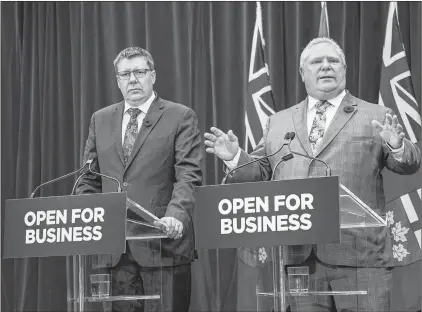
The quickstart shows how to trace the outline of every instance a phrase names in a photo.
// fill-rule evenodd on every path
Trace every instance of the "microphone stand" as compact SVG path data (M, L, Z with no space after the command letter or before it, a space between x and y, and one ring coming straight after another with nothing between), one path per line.
M73 272L78 271L78 279L73 279L73 294L78 296L79 300L75 300L73 303L74 309L83 312L85 308L84 306L85 298L85 289L84 285L85 277L85 259L83 255L72 256L72 262ZM144 226L150 227L158 229L166 234L166 225L162 223L160 219L150 212L129 198L127 196L126 201L126 205L129 204L137 208L150 217L158 224L157 226L148 224L141 221L136 220L128 218L127 217L127 221ZM91 166L93 162L93 159L89 159L86 163L80 170L82 170L88 163L88 171L83 173L79 176L74 184L71 195L73 195L77 185L81 178L89 173L103 177L112 180L117 183L117 191L122 192L121 184L119 180L113 177L102 174L93 170ZM67 269L67 275L68 280L70 280L69 276L70 272L69 273ZM66 265L69 266L70 261L66 258L68 264ZM70 291L70 285L68 285L68 294ZM75 173L79 171L79 170L68 175L67 176ZM48 182L50 183L55 180ZM78 302L79 301L79 308L78 306Z
M284 142L280 148L275 151L275 152L253 160L236 167L227 172L223 179L221 183L222 185L226 184L226 181L229 176L236 170L246 166L253 163L257 162L263 159L268 158L276 154L281 151L284 146L289 145L292 139L292 137L291 133L286 133L285 137L284 138ZM216 249L216 272L217 276L216 283L216 295L217 307L216 307L218 312L221 311L220 292L220 276L219 253L219 249ZM283 161L293 158L293 154L288 154L283 157L282 160Z
M88 163L90 164L88 160L82 167L74 171L49 181L47 181L37 186L32 193L31 192L30 198L34 198L35 195L38 190L43 186L56 182L71 176L79 172L85 168Z
M285 296L286 282L284 271L284 265L285 253L284 246L278 246L278 252L276 255L273 248L272 254L273 252L273 257L277 255L279 259L278 263L279 265L277 269L274 260L273 264L273 268L274 276L273 275L274 296L280 292L280 306L279 308L277 300L274 300L275 305L275 309L283 312L287 310L285 306L286 304ZM295 136L295 132L290 132L289 135L290 141L288 145L288 149L291 154L289 154L283 157L292 156L288 159L293 158L293 154L301 156L316 161L322 162L326 167L326 176L331 176L331 169L328 164L324 161L320 159L316 158L297 152L291 150L291 143ZM277 270L279 274L279 280L280 290L278 291L277 287L277 283L275 282L276 278L276 274ZM276 165L275 170L277 165L283 161L283 159Z
M92 170L91 166L92 162L89 163L88 171L93 174L96 175L109 179L110 179L116 182L118 186L117 188L117 192L122 192L121 185L119 180L113 177L102 174L98 172Z
M290 153L298 155L312 160L322 162L326 167L326 177L331 176L331 169L329 165L324 161L323 160L318 158L312 157L308 155L297 152L291 150L290 144L293 140L295 136L295 132L291 132L290 134L291 140L289 144L288 145L288 149Z
M226 184L226 181L227 179L231 174L232 173L238 169L259 161L263 159L268 158L275 155L276 154L281 151L283 147L290 144L292 138L290 138L291 134L292 133L287 133L284 138L284 142L281 147L274 152L268 155L266 155L243 164L236 167L227 172L222 181L221 184Z
M74 184L70 195L74 195L75 190L76 192L76 187L82 177L88 173L86 172L85 172L81 174L77 179ZM93 159L89 159L86 163L85 165L88 164L90 169L91 163L93 162ZM90 171L92 170L88 170Z
M82 255L76 256L66 256L66 275L67 281L73 281L73 287L67 282L67 295L73 294L72 297L76 297L77 296L80 300L76 300L78 298L74 298L72 303L69 299L67 302L67 306L69 311L73 306L73 310L78 310L82 312L84 311L84 301L85 296L84 283L84 259ZM54 179L43 183L36 187L32 193L31 192L30 198L34 198L35 194L41 187L61 180L71 176L82 171L88 164L90 168L93 159L90 159L79 169ZM73 195L76 186L82 176L87 173L82 173L78 178L75 183L72 189L71 195ZM71 271L69 271L72 266L72 272L76 272L78 268L78 278L72 278L76 276L74 273L72 277ZM78 301L79 301L79 308L78 305Z
M271 180L274 180L275 173L277 168L282 162L287 161L295 157L293 155L291 152L290 154L288 154L282 157L280 161L278 162L277 163L274 168L273 171L272 175Z

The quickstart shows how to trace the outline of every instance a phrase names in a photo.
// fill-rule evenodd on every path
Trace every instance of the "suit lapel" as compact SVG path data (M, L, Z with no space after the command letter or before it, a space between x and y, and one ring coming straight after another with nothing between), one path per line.
M301 143L302 146L308 155L312 156L312 152L311 147L309 141L307 127L307 115L308 99L306 99L300 103L293 112L292 116L296 134L298 139Z
M117 105L115 111L113 112L112 121L114 142L119 156L124 167L124 159L122 145L122 123L124 107L124 101Z
M160 118L163 113L164 109L164 103L157 95L156 99L152 103L144 119L138 135L134 144L133 150L130 156L126 165L126 169L128 168L139 151L143 144L145 140L152 130Z
M353 101L353 97L347 92L340 105L334 117L326 131L323 137L323 139L314 157L318 157L318 156L330 143L337 135L340 131L350 119L357 111L358 109L356 101ZM345 111L345 107L354 107L352 112L350 108Z

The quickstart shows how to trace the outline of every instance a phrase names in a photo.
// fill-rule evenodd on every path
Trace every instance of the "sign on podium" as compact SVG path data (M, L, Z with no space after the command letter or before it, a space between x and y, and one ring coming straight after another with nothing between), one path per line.
M205 249L269 246L326 243L340 243L339 186L338 177L319 178L232 184L196 187L196 247Z
M4 243L3 258L18 258L56 256L81 255L124 253L125 249L126 210L120 207L125 207L126 193L109 193L105 194L93 194L78 196L62 196L6 200Z

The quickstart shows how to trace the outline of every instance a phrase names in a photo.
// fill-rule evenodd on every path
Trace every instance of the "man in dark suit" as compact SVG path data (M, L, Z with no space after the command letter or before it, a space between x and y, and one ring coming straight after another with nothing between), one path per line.
M355 194L370 207L380 214L384 214L385 200L382 176L382 170L386 168L398 174L411 174L417 172L421 161L421 156L419 148L406 138L396 116L387 108L369 103L355 97L345 90L346 78L346 64L343 51L334 40L326 38L316 38L309 43L302 53L300 60L300 72L308 94L307 98L299 104L270 116L262 139L250 156L239 147L238 140L231 130L227 134L216 128L211 128L211 132L205 134L207 148L206 152L213 153L223 160L230 169L256 158L272 154L283 144L284 136L287 132L296 132L296 138L291 145L291 150L324 160L331 167L332 175L339 175L340 182ZM391 289L391 271L386 267L391 257L391 239L388 226L379 228L342 230L341 244L329 244L313 246L289 246L287 264L306 265L312 268L312 277L315 282L315 291L326 291L368 290L368 295L352 296L306 296L295 299L289 298L292 311L389 311L389 293ZM296 156L288 162L278 167L273 175L275 180L325 176L325 165L304 157ZM249 182L271 179L275 165L288 151L284 149L273 156L236 170L229 182Z
M193 110L185 106L162 99L152 90L156 79L153 60L149 52L137 47L129 47L120 52L114 62L118 86L122 93L124 101L106 107L94 113L92 117L83 160L94 159L92 167L95 171L118 179L129 198L143 206L159 218L165 224L169 238L163 239L161 248L145 241L133 240L127 242L126 251L123 255L98 256L96 268L112 267L112 295L136 295L157 293L157 287L162 286L162 307L156 304L158 300L121 301L113 302L113 311L129 312L150 311L188 311L190 302L191 280L191 263L194 258L194 234L192 215L195 204L194 197L194 187L202 184L201 162L203 155L197 117ZM77 186L77 194L105 192L116 192L116 185L114 181L91 174L86 174ZM140 227L136 224L127 223L128 234L136 234ZM162 276L159 267L160 263L164 266ZM128 217L137 218L131 214L128 209Z

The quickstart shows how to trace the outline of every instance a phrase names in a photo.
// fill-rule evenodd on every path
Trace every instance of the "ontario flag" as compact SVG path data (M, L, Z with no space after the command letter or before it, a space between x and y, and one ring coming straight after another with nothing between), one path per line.
M275 113L275 108L273 96L269 78L269 71L268 66L265 60L265 41L263 36L262 13L260 2L256 1L256 18L252 40L252 45L250 59L247 92L248 90L245 112L245 141L244 148L246 152L251 152L259 142L262 137L269 116ZM266 266L270 261L270 248L260 247L262 248L239 248L238 256L246 264L253 267L260 266Z
M415 174L411 175L398 175L388 171L384 172L384 185L387 203L386 208L386 218L392 234L392 260L390 265L394 267L393 274L392 311L415 311L421 309L422 260L422 245L421 241L422 213L421 189L422 183L422 170ZM390 2L382 58L382 65L379 100L379 104L393 109L405 131L407 139L417 144L421 149L421 109L414 96L410 70L408 65L399 27L396 2Z
M245 139L244 148L246 152L250 152L254 149L261 139L269 116L275 113L275 108L273 96L269 78L269 71L268 66L265 60L265 43L263 35L262 16L260 2L256 2L256 19L253 33L249 69L247 92L247 101L245 109ZM272 280L272 249L267 247L259 247L255 248L238 248L238 268L237 311L251 311L259 308L259 310L271 310L271 305L267 306L270 301L260 299L256 294L257 292L271 292Z
M244 148L246 152L252 151L259 142L263 135L263 131L269 116L275 113L275 108L273 96L269 78L269 71L268 66L265 60L265 43L263 35L261 4L257 1L256 18L253 35L248 78L248 92L245 113L245 125L246 131Z
M262 137L269 116L275 113L275 108L273 96L269 78L269 71L268 66L265 60L265 43L263 35L262 18L262 12L259 0L256 4L256 18L252 40L252 45L250 58L247 93L247 101L245 111L245 127L246 131L244 148L246 152L251 152L259 142ZM271 284L271 271L272 255L271 248L265 247L259 247L255 248L238 248L238 258L243 264L239 266L239 276L248 277L248 281L239 282L239 287L240 293L255 293L257 278L264 282L259 287L261 291ZM238 310L247 310L261 305L256 295L248 298L243 298L242 303L238 306ZM257 270L250 268L258 268Z
M387 21L385 39L382 58L383 62L382 67L379 100L379 104L393 109L405 130L406 138L420 146L421 140L421 113L420 108L414 96L410 70L407 61L398 23L396 2L391 1ZM421 237L422 214L421 195L421 169L418 173L408 176L386 173L384 175L386 191L390 198L387 208L387 219L390 225L393 236L393 253L395 265L405 265L421 259L421 250L422 246Z

